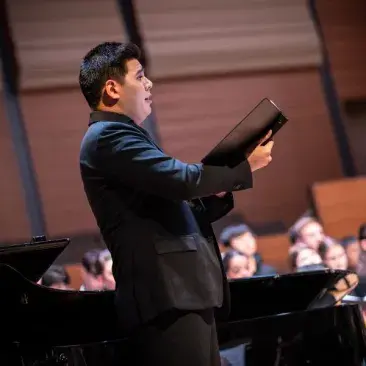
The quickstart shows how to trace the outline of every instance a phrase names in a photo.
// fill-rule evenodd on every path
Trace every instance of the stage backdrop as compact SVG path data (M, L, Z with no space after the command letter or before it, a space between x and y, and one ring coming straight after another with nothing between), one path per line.
M265 1L184 1L141 0L136 3L151 62L151 76L154 82L154 100L163 146L168 152L188 161L196 161L246 113L263 97L270 97L283 109L290 119L288 126L276 138L273 164L268 168L255 174L255 189L237 194L236 210L251 223L262 224L278 222L288 227L308 206L307 189L313 182L341 177L340 161L322 89L318 68L321 58L316 35L304 2L291 0ZM21 102L45 212L48 231L51 236L69 235L96 231L96 226L83 193L79 175L78 156L80 141L87 126L89 110L78 89L77 78L80 59L93 45L106 40L126 40L116 5L112 0L35 1L16 0L8 2L16 44L22 70L21 81ZM0 102L0 166L2 173L0 188L2 195L0 207L0 241L12 241L29 237L29 224L26 216L23 197L2 100ZM335 42L347 43L354 33L351 29L356 26L359 32L364 32L364 25L353 21L361 14L355 0L347 3L356 12L344 11L341 0L328 1L320 0L324 27L334 27L330 16L342 17L342 26L326 33L328 44L333 44L332 61L339 68L340 55ZM352 69L356 62L355 56L342 55L342 65L350 71L337 78L337 87L346 95L366 96L365 87L351 85L355 80ZM361 59L365 50L354 41L346 50L358 52ZM366 74L364 62L361 77Z

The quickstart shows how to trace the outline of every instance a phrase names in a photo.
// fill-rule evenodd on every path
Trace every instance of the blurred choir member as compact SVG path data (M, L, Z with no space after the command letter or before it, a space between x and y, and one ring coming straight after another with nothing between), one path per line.
M59 265L51 265L49 268L42 277L40 281L41 285L55 289L64 290L70 290L70 277L66 270L63 266Z

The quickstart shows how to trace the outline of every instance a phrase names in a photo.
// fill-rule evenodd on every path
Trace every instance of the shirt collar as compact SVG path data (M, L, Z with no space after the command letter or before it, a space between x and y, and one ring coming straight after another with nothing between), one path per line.
M107 111L92 111L90 114L89 125L88 123L89 126L97 122L102 121L129 123L134 123L131 118L123 114Z
M131 118L123 114L107 111L91 111L88 126L90 126L95 123L102 121L115 122L127 123L131 124L145 135L160 149L152 139L150 135L147 130L146 130L141 126L137 125Z

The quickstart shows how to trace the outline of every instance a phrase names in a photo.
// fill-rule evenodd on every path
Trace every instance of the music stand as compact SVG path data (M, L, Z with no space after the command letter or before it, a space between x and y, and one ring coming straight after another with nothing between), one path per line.
M50 240L46 240L46 236L32 238L32 241L20 244L6 245L0 246L0 265L4 264L13 268L22 274L26 278L34 282L37 282L55 260L64 250L68 246L70 242L69 238Z

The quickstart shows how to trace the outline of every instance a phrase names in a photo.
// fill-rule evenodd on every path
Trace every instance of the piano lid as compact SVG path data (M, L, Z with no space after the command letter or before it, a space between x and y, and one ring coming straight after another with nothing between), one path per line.
M289 274L270 276L264 276L230 281L231 297L231 320L242 319L249 319L293 312L302 311L336 305L341 299L352 291L358 285L358 277L354 272L337 270L324 269L319 271L293 273Z
M41 236L39 237L34 237L30 242L19 244L0 246L0 265L5 264L15 269L30 281L37 282L55 260L70 243L70 239L67 238L51 240L47 240L45 236Z

